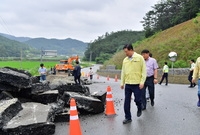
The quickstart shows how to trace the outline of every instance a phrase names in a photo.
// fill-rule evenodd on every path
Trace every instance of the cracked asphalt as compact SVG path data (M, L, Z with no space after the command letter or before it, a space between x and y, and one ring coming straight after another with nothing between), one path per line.
M92 114L81 116L79 118L83 135L200 135L200 108L197 107L197 86L194 88L188 88L189 85L173 84L169 84L168 86L162 85L156 85L155 90L155 104L153 108L148 101L147 108L143 113L141 117L137 117L136 114L137 110L134 101L132 100L131 110L132 116L132 123L122 124L124 117L123 105L124 99L124 90L120 90L120 79L116 82L112 77L108 82L106 77L100 76L98 80L95 73L92 85L87 85L90 89L91 93L97 91L106 91L107 86L111 86L112 90L114 103L115 107L116 115L112 117L105 116L104 113L92 115ZM56 128L55 135L69 135L69 122L63 122L61 123L56 123ZM95 65L92 70L96 71L99 67L99 65ZM89 72L89 68L84 68L86 69L82 69L83 72Z

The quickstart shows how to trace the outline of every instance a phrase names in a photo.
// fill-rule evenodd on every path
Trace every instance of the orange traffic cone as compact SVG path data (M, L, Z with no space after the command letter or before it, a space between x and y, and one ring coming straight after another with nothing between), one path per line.
M116 74L115 76L115 82L119 81L118 80L118 78Z
M76 105L75 100L74 98L71 98L70 103L70 126L69 124L70 128L69 133L70 131L69 135L82 135L81 128L80 129L80 124L78 116L77 109Z
M109 74L107 77L107 81L109 81Z
M81 76L85 76L85 73L83 72L82 71Z
M116 113L115 114L114 103L112 97L111 87L109 85L107 88L106 102L106 107L105 114L108 115L115 115Z

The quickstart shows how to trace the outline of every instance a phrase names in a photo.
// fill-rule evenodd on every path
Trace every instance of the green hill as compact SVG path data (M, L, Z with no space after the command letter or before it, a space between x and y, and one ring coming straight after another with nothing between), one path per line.
M13 41L14 40L19 42L24 43L34 48L39 52L40 52L42 48L42 50L57 50L58 55L65 55L70 56L75 54L81 56L83 56L84 53L88 45L88 44L78 40L69 38L62 40L58 39L54 39L38 38L20 37L15 37L15 36L2 33L0 33L0 36L2 36L9 39Z
M176 52L178 56L177 58L177 62L175 62L175 66L178 67L182 67L187 66L187 62L189 65L189 60L191 59L195 59L200 56L200 17L197 17L197 18L190 20L175 26L163 31L158 33L151 37L142 41L137 44L134 44L136 52L140 53L143 49L149 49L153 55L158 61L158 63L162 66L164 61L168 61L168 54L172 51Z
M181 67L189 67L189 60L192 59L196 60L196 58L200 56L200 17L197 17L197 18L190 20L170 28L166 30L160 32L156 34L151 37L135 43L133 45L136 52L140 54L143 49L148 49L153 55L153 57L157 59L160 68L161 67L162 67L164 62L167 61L170 65L171 63L168 58L168 54L172 51L176 52L178 56L177 60L174 64L175 69L176 68ZM107 62L104 64L115 64L120 70L122 61L125 56L123 52L123 51L117 53Z
M0 36L0 57L20 57L22 55L24 57L28 56L26 55L37 54L38 52L38 51L32 48L28 45L14 40L11 40L2 36Z
M60 55L65 55L70 56L75 54L76 55L83 56L85 50L86 50L87 45L88 44L81 41L69 38L63 40L55 39L38 38L34 38L29 40L25 42L23 42L39 50L57 50L57 53Z
M24 42L32 38L26 37L16 37L8 34L0 33L0 37L1 36L5 37L11 40L19 41L20 42Z
M85 59L88 60L91 58L92 61L96 61L97 63L101 63L108 59L112 57L112 55L121 50L122 50L124 44L132 43L137 41L140 40L144 39L144 32L142 31L134 31L122 30L124 31L113 32L109 34L110 33L107 33L104 35L95 40L91 43L90 42L87 49L85 52Z

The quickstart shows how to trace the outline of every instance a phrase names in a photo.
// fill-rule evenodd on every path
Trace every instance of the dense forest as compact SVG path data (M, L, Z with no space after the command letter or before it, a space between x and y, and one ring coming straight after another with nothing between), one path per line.
M124 31L113 32L109 34L110 33L105 33L105 35L103 35L94 41L88 44L88 47L86 51L85 52L85 60L90 60L95 61L98 63L102 63L106 60L107 60L112 57L112 55L120 50L122 50L124 44L134 43L137 41L144 39L144 32L142 31L128 31L124 30Z
M156 33L157 32L168 29L169 28L186 21L191 19L197 16L197 13L200 12L200 0L162 0L156 4L155 4L149 12L147 12L145 16L141 22L143 25L145 32L145 37L149 37Z

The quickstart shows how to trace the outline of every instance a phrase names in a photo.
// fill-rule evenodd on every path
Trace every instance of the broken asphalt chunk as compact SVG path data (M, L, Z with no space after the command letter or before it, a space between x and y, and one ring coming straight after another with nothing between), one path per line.
M51 107L47 105L44 105L39 103L29 102L22 104L23 110L22 110L6 124L3 128L4 133L10 135L21 135L19 134L28 135L53 135L55 131L55 124L51 122L52 118L50 111L51 111Z
M20 102L19 102L17 98L13 98L13 99L4 100L0 100L0 128L1 128L8 122L21 110L22 110L22 107Z

